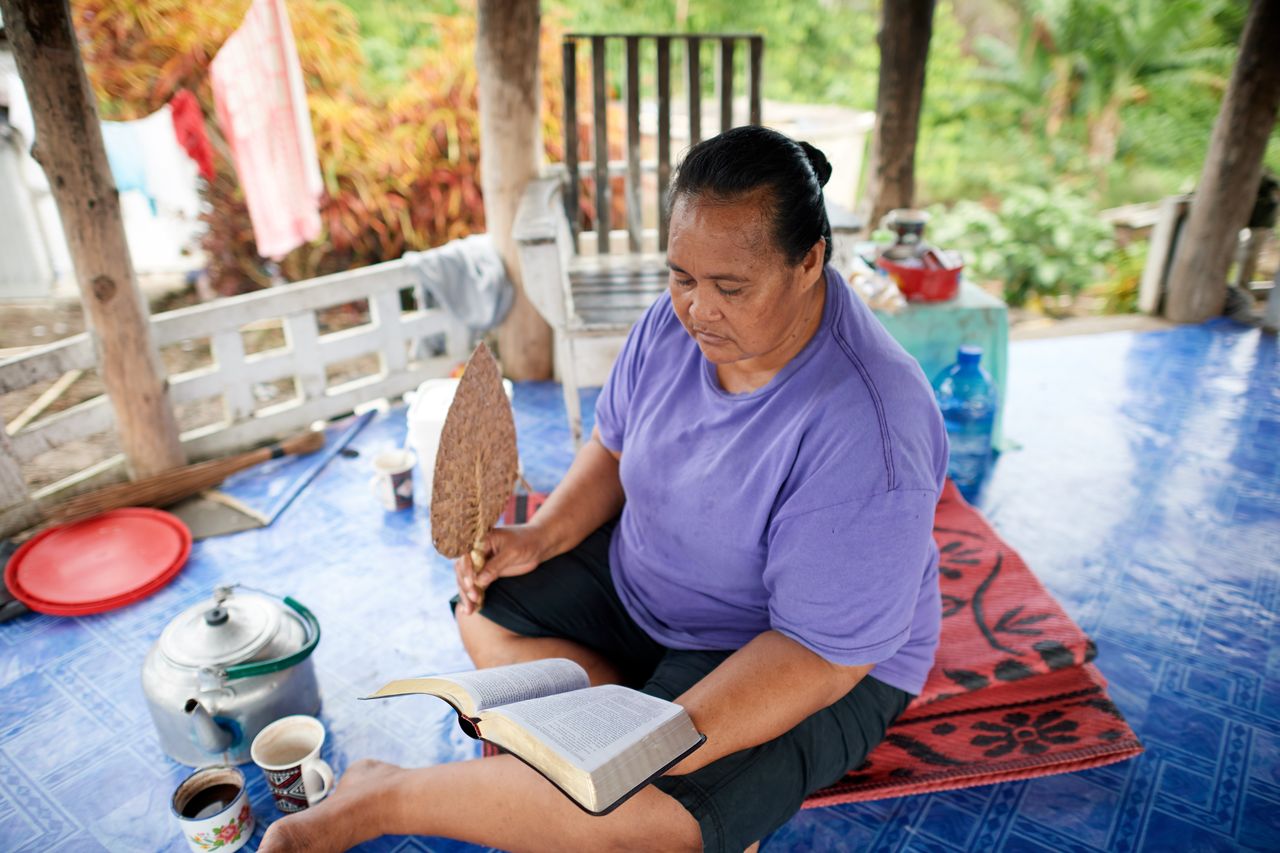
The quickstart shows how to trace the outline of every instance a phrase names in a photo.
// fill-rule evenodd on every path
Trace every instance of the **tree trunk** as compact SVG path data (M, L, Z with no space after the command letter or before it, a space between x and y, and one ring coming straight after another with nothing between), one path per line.
M478 7L477 61L481 135L481 175L487 231L491 234L517 290L512 310L498 332L498 341L504 372L513 379L549 379L552 374L552 331L524 294L516 245L512 237L512 225L525 185L538 175L542 150L540 117L541 89L539 74L540 0L479 0Z
M36 135L33 155L45 171L64 227L82 301L94 335L100 372L115 414L117 433L133 477L149 476L186 462L156 350L152 341L147 308L136 281L126 241L118 197L108 162L94 102L73 30L68 0L0 0L0 12L33 113Z
M1280 107L1280 0L1253 0L1242 38L1239 56L1215 124L1207 157L1171 267L1164 314L1174 322L1199 322L1222 313L1226 295L1226 276L1236 248L1240 229L1246 225L1256 198L1266 145Z
M878 38L880 49L880 63L875 126L868 174L867 195L870 207L868 227L874 229L883 215L893 209L914 206L914 161L924 87L935 0L895 0L883 3L882 26Z
M1071 56L1057 56L1051 60L1052 77L1053 81L1048 92L1049 104L1049 112L1045 128L1046 136L1055 139L1069 118L1074 98L1075 81L1073 75Z
M1123 95L1113 94L1095 118L1090 122L1088 130L1088 158L1091 165L1095 168L1097 176L1101 177L1106 167L1114 161L1118 146L1118 142L1122 127L1121 115Z
M1115 92L1108 100L1101 111L1090 124L1088 131L1088 159L1094 174L1095 189L1099 195L1106 195L1109 179L1108 168L1115 159L1122 126L1121 112L1123 105L1123 95Z

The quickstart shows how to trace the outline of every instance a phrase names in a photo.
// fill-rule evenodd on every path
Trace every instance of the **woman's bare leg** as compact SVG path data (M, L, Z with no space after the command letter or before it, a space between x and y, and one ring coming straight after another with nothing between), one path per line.
M622 683L621 674L613 664L594 651L570 640L555 638L525 637L511 631L488 619L480 613L464 614L459 610L456 619L463 644L476 667L480 669L509 664L556 657L568 658L582 665L587 672L593 685Z
M360 761L348 768L332 797L305 811L279 820L269 828L260 850L266 852L342 850L384 834L436 835L514 851L563 850L699 850L702 836L695 820L676 800L650 785L609 815L600 818L585 813L534 771L509 755L491 758L410 770L374 761ZM522 637L479 614L458 613L456 617L462 642L477 669L554 657L570 658L585 668L592 684L619 683L622 677L614 665L592 650L566 639Z
M649 785L608 815L598 817L587 814L535 772L510 755L497 757L409 770L377 762L359 762L348 769L333 795L314 807L279 820L269 828L260 848L261 853L323 853L342 850L384 834L442 836L511 851L602 851L627 850L700 851L701 834L695 819L673 798Z

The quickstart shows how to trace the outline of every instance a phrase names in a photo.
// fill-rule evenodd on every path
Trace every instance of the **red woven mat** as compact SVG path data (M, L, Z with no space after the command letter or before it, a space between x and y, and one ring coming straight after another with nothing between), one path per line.
M1090 663L1096 648L1014 553L949 482L936 511L934 535L939 547L943 618L939 651L925 688L863 765L837 783L808 797L806 808L951 789L1074 771L1119 761L1139 754L1143 747L1105 692L1105 679Z
M939 651L925 688L863 765L834 785L814 793L804 803L805 808L931 792L1074 771L1128 759L1143 751L1140 743L1106 693L1105 679L1091 663L1096 648L1014 553L949 482L936 511L934 535L939 547L943 619ZM544 495L514 496L503 519L508 523L525 521L542 502Z
M508 525L525 523L543 503L548 495L541 493L534 493L530 494L516 493L509 498L501 519L502 523Z

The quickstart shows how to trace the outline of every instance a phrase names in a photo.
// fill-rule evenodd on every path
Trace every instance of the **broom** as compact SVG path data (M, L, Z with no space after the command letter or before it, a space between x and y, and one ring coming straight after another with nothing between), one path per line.
M326 441L323 430L309 430L281 442L234 456L175 468L151 477L106 487L72 498L50 509L45 515L53 523L68 523L111 510L127 507L164 507L217 485L232 474L256 464L285 455L302 455L320 450Z

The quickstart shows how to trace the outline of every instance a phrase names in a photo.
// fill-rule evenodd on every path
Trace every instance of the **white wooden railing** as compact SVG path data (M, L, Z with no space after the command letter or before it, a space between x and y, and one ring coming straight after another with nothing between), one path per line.
M346 413L362 403L403 394L426 378L446 375L469 351L470 333L442 309L422 306L413 273L402 259L152 316L156 347L207 339L214 359L210 366L168 377L172 405L219 397L225 414L222 421L187 431L181 438L190 461L239 451L299 429L315 421ZM99 396L27 425L9 437L0 423L0 536L24 529L39 517L37 507L125 477L123 456L108 459L36 491L28 492L20 467L52 449L114 429L115 421L109 399ZM93 369L97 362L92 332L86 332L0 362L0 395L58 379L69 371ZM317 310L367 299L370 323L328 334L319 334ZM285 333L285 347L246 355L241 330L248 325L279 318ZM336 385L328 384L326 367L371 353L379 358L378 372ZM285 402L255 409L254 384L292 379L296 396ZM445 354L414 359L415 341L443 337ZM401 291L413 293L414 310L402 310Z

